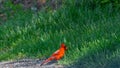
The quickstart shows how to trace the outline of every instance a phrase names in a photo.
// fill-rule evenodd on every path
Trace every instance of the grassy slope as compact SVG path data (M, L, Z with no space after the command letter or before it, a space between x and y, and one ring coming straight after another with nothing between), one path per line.
M62 60L59 61L59 63L64 64L76 63L82 67L82 68L101 67L101 68L107 66L115 65L117 68L117 65L120 66L120 43L120 13L115 11L114 14L111 10L110 12L111 9L110 5L103 9L99 8L99 7L94 10L89 9L89 8L81 6L82 7L75 7L77 6L69 2L69 5L64 5L64 7L63 8L56 11L50 11L44 12L44 10L39 12L38 14L34 14L34 13L30 11L26 11L19 9L15 9L19 7L12 7L13 11L14 9L14 14L12 14L13 17L9 17L5 24L1 25L0 28L0 60L6 60L24 58L26 57L31 58L42 58L50 56L50 54L59 48L59 44L64 41L68 48L68 49L65 56ZM10 12L5 12L10 16L11 16Z

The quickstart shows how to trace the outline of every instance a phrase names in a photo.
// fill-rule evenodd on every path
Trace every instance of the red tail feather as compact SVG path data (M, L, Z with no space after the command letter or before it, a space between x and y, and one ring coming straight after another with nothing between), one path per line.
M55 59L55 58L51 56L51 57L43 61L40 66L42 66L42 65L51 61Z

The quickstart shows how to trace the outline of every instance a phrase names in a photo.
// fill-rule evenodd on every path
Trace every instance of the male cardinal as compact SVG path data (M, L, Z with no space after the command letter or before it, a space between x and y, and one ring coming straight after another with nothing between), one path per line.
M67 48L64 43L62 43L59 49L50 56L49 58L42 62L40 66L44 65L42 64L47 64L49 62L53 60L60 60L64 55Z

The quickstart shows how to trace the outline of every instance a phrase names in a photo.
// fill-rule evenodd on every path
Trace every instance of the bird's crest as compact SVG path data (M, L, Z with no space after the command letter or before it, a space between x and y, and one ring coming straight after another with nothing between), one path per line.
M62 49L63 47L66 51L67 49L67 48L63 42L61 45Z

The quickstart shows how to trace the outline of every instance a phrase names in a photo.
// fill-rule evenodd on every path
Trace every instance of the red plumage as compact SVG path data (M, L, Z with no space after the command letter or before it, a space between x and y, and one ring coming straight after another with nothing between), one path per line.
M47 63L53 60L60 60L64 55L67 48L64 43L62 43L59 49L52 54L49 58L42 62L40 66L42 66L42 65Z

